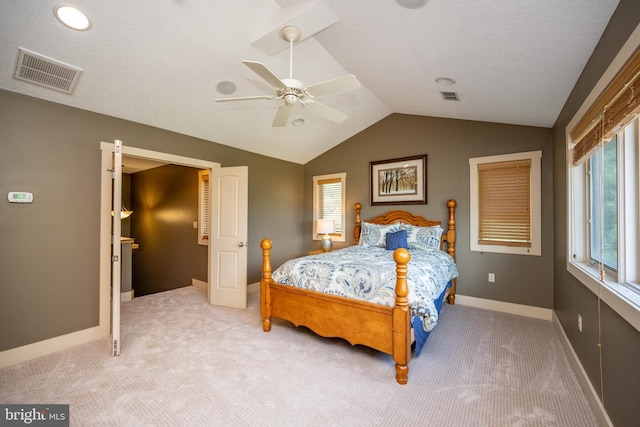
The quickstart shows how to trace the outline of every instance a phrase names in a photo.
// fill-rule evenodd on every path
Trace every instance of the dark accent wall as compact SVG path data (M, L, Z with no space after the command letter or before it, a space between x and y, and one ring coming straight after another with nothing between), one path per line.
M602 360L598 348L598 297L567 272L567 241L566 176L567 172L566 141L565 137L566 127L631 34L640 23L640 3L636 0L621 0L603 35L565 105L553 129L554 145L554 222L556 231L554 237L554 310L572 346L588 375L594 388L601 397L608 415L615 426L636 426L640 417L640 410L637 399L640 394L640 364L637 359L640 354L640 333L604 303L600 322L603 337ZM583 332L579 333L575 324L579 313L583 319ZM604 397L601 392L601 379L604 386Z
M74 108L6 91L0 89L0 195L16 190L33 192L35 201L30 205L18 205L0 201L0 351L10 349L97 326L99 313L100 170L101 159L100 142L120 139L126 145L144 149L217 162L224 166L247 165L249 170L248 283L259 281L261 271L260 239L277 235L278 246L271 259L275 265L301 253L303 166L137 123Z
M446 201L452 198L457 200L457 257L460 275L457 282L458 292L463 295L547 308L553 306L552 247L552 200L553 188L552 129L398 114L392 114L305 165L304 237L306 250L319 249L319 241L312 241L312 176L346 171L347 223L351 228L354 222L353 204L357 201L363 203L362 218L366 219L393 209L404 209L434 219L440 219L446 229L447 214ZM542 149L542 256L505 255L470 251L469 234L469 158ZM370 206L370 162L416 155L427 154L427 172L428 204L414 205ZM496 283L488 283L488 272L496 273ZM353 244L352 232L348 234L347 244Z
M122 173L122 188L121 199L123 206L127 209L131 210L132 203L131 198L131 175ZM121 236L129 237L131 233L131 218L126 218L121 220Z
M208 256L208 246L198 244L198 229L193 227L193 222L198 220L198 169L175 165L167 165L136 173L131 175L131 194L133 214L130 218L131 226L131 236L141 246L133 252L133 263L132 286L136 297L191 285L192 278L207 282Z

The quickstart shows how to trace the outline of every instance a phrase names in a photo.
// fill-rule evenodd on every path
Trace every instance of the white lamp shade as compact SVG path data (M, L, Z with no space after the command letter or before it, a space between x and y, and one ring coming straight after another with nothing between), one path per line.
M123 204L120 213L121 220L129 217L133 212L134 211L127 210ZM114 211L111 211L111 216L114 216Z
M319 219L317 222L317 233L320 234L328 234L335 233L335 224L334 220L324 219Z

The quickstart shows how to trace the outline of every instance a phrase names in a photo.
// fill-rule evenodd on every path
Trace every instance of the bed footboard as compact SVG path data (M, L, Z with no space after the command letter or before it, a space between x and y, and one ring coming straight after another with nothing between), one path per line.
M268 333L271 329L270 291L271 275L272 269L270 255L270 251L273 243L268 239L263 239L261 242L261 246L263 254L263 258L262 275L260 283L260 308L261 316L263 319L263 330Z
M395 363L396 379L399 384L406 384L408 380L408 364L411 354L411 321L410 310L408 302L408 294L409 290L407 280L408 263L410 259L409 251L403 248L399 248L394 251L393 257L396 264L396 301L393 311L393 356Z
M272 278L270 253L272 244L268 238L261 241L263 256L263 266L261 283L260 308L263 321L263 330L268 333L271 328L271 316L289 321L296 326L304 326L324 337L338 337L344 339L353 345L360 344L391 355L395 361L396 379L399 384L406 384L408 379L408 365L411 355L411 328L410 309L408 303L407 264L410 258L409 252L405 249L397 249L394 253L397 277L396 284L396 305L392 307L326 294L275 283Z

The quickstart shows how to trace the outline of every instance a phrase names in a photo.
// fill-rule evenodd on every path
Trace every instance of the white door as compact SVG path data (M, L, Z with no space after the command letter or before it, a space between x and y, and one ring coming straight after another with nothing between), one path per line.
M210 179L211 197L210 214L211 220L210 231L209 287L208 292L210 304L246 309L247 300L247 240L248 232L247 228L248 220L248 166L239 166L237 167L212 168Z
M113 209L112 222L112 247L111 302L111 335L112 339L111 346L113 356L120 356L120 313L121 291L121 272L122 268L121 255L121 218L120 214L122 203L121 204L122 182L122 141L115 140L114 152L112 205Z

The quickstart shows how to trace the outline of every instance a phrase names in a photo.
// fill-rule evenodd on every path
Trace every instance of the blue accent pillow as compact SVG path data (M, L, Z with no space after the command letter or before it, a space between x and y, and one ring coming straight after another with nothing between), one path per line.
M403 248L408 249L407 238L407 230L399 230L399 231L387 233L386 236L386 250L394 250L398 248Z

